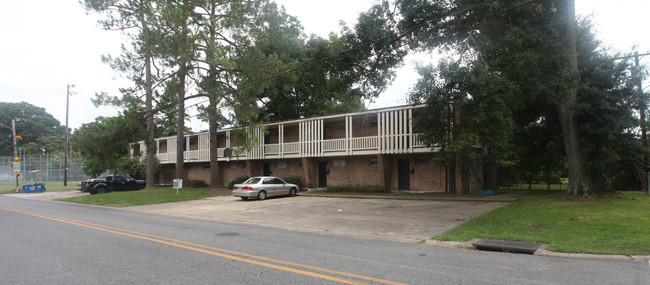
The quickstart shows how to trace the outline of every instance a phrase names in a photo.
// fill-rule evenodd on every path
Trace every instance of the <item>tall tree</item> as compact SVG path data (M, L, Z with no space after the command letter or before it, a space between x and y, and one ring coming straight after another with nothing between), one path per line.
M123 58L114 59L106 56L106 61L112 62L113 67L124 72L130 72L130 78L136 83L136 87L130 90L129 95L141 90L145 93L145 116L147 134L145 138L146 152L146 174L145 178L146 184L145 189L154 189L155 140L153 101L153 83L152 64L153 59L152 50L152 35L149 24L153 17L152 1L146 0L84 0L84 6L88 9L104 15L107 18L99 20L105 29L126 31L136 28L137 32L131 35L133 47L133 53L123 45Z
M210 172L210 188L217 188L221 182L218 179L219 175L217 133L220 125L227 122L219 110L225 107L232 106L233 99L239 92L235 85L237 76L242 73L259 72L258 68L247 68L238 64L237 58L249 57L256 62L261 63L265 62L264 58L258 58L249 52L251 43L248 39L251 30L257 28L259 11L266 5L266 1L245 2L233 1L205 1L197 4L197 12L199 16L197 20L199 31L197 38L199 55L197 59L199 68L198 73L200 74L198 82L199 96L207 97L209 103L207 107L202 107L203 118L209 122Z
M579 66L579 53L578 30L575 15L575 4L573 0L548 0L529 2L461 0L451 1L416 1L404 0L398 2L403 20L400 26L407 35L413 48L429 48L443 46L456 48L467 62L480 67L497 76L512 86L512 94L518 94L506 103L516 115L534 105L539 111L549 105L556 109L554 113L535 112L538 117L532 117L533 121L544 121L547 115L557 116L550 121L558 121L562 134L562 140L568 164L569 184L568 195L590 195L595 191L603 191L602 183L594 183L599 178L590 166L599 150L593 146L611 145L602 138L590 136L588 129L594 127L584 119L599 111L620 110L619 117L611 124L600 126L599 132L611 125L618 134L624 134L630 109L624 100L613 100L616 96L608 95L619 93L626 89L619 68L612 65L612 59L596 51L598 46L584 44L582 54L589 54ZM592 81L594 75L607 78L611 85L604 86ZM588 90L598 90L599 97L590 97ZM608 67L606 75L594 72L604 67Z
M176 178L180 179L184 178L185 125L185 104L187 89L187 78L193 70L193 61L196 57L196 30L193 24L197 16L195 12L195 4L199 1L189 0L162 0L157 1L159 16L157 20L156 37L157 50L165 62L167 66L174 70L172 80L167 86L172 94L176 94L177 116L177 124L176 133L177 139Z

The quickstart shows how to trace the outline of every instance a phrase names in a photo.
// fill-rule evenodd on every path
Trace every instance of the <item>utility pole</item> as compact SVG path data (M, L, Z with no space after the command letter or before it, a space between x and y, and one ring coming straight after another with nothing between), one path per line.
M12 127L13 141L14 161L14 169L16 181L16 192L19 192L19 185L20 165L18 160L17 147L16 133L15 124L15 119L12 119ZM18 165L18 171L16 171L16 165Z
M67 87L66 109L66 120L65 139L64 160L64 186L67 186L67 169L68 161L69 141L69 130L68 126L69 110L69 98L71 94L70 88L72 88L76 86L73 84L68 84Z

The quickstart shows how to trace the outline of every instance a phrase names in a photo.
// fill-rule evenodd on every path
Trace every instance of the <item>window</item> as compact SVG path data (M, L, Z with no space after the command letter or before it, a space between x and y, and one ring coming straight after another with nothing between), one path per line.
M229 164L229 168L232 169L236 169L237 167L235 166L238 166L234 163L230 163L232 164Z
M276 164L276 168L286 168L287 166L286 167L286 162L279 162Z
M377 159L373 159L369 161L369 166L378 166L378 161Z
M261 183L264 184L275 184L274 182L274 178L264 178L263 182Z
M420 159L415 159L415 165L430 165L432 163L432 159L428 158L422 158Z
M245 169L247 167L245 162L243 162L242 165L242 169Z
M332 166L335 167L344 167L345 165L345 160L333 160L332 162Z
M376 127L378 126L378 122L375 120L371 121L370 121L369 125L371 126L369 127Z

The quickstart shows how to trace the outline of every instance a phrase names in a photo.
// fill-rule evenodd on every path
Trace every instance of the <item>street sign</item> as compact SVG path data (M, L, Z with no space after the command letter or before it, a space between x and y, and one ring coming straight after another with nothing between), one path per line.
M178 190L181 189L182 189L183 185L183 180L181 179L174 179L173 182L173 188L177 190L177 196L178 194Z
M16 173L20 172L20 162L15 162L14 161L13 166L14 173Z

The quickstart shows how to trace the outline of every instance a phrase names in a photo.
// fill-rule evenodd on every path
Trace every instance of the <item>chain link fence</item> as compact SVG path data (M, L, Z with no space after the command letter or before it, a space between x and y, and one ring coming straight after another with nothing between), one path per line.
M36 182L64 181L64 155L55 155L46 154L35 156L20 156L20 179L21 183ZM68 159L68 166L67 181L82 181L91 178L83 173L83 159L77 155L71 155ZM0 184L8 184L15 183L14 160L13 156L0 157Z

